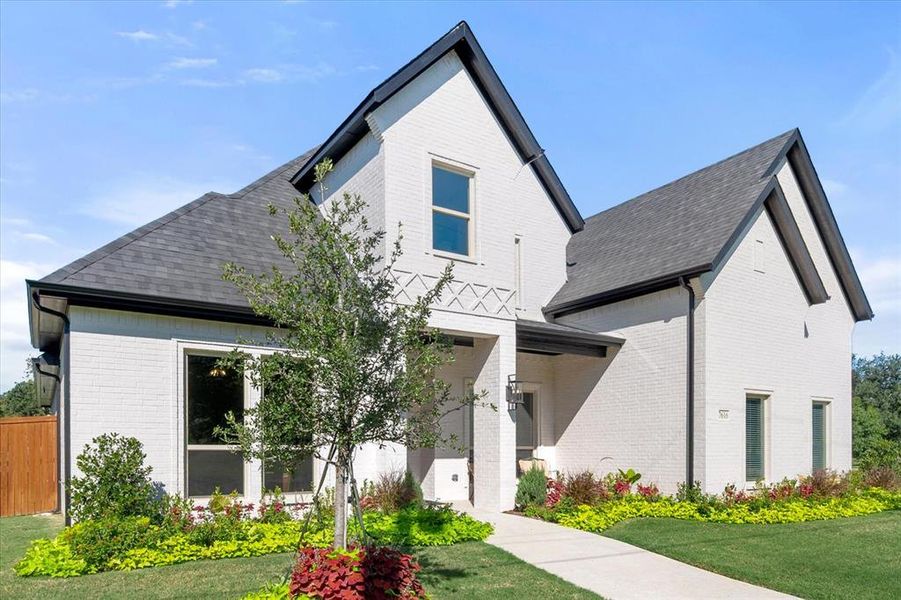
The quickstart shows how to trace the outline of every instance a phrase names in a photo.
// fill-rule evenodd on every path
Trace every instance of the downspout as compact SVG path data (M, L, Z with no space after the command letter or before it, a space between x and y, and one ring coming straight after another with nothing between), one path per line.
M686 353L687 361L686 368L687 372L686 381L686 485L694 485L694 468L693 464L694 456L694 341L694 324L695 294L693 289L684 277L679 277L679 285L688 292L689 300L687 316Z
M60 360L65 359L61 367L61 380L63 384L59 391L61 399L60 406L60 416L64 439L67 450L70 444L69 393L70 384L69 375L69 344L70 322L67 314L42 306L39 301L39 296L37 292L32 292L32 301L37 311L62 319L64 327L60 351ZM64 513L66 526L71 524L71 518L68 511L70 498L68 485L71 477L71 471L70 458L68 452L64 453L62 440L58 440L58 446L57 450L58 460L63 466L63 493L59 495L58 509Z

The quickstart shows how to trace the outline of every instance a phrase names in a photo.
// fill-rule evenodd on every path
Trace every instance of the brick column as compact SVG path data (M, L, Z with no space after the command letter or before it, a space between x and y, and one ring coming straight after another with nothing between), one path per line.
M486 392L481 402L495 405L496 411L489 406L476 406L474 412L474 501L477 508L489 510L508 510L513 508L516 488L515 449L515 424L513 416L507 407L506 387L508 375L515 373L516 365L515 330L511 324L509 331L492 338L479 338L475 339L476 363L479 367L474 386L476 392Z

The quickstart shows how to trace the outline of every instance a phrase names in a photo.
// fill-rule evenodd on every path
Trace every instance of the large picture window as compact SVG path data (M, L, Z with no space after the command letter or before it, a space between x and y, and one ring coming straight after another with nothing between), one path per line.
M217 487L224 493L235 491L242 495L244 491L244 462L242 456L234 452L215 435L215 427L226 425L226 415L231 412L241 419L244 407L244 379L242 373L220 367L217 362L220 357L188 354L186 358L187 438L187 490L189 496L209 496Z
M432 237L433 249L467 256L471 255L471 177L462 173L433 165L432 170Z

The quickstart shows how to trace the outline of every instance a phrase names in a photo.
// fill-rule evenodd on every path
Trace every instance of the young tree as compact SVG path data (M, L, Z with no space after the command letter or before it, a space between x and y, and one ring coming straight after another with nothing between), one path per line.
M371 230L364 215L365 203L359 196L346 194L341 199L327 202L321 213L308 195L298 198L289 210L269 206L270 215L287 218L289 234L271 237L291 265L290 271L275 267L263 274L253 274L234 264L226 265L223 277L242 290L254 312L271 320L277 329L269 339L281 351L258 358L232 353L231 361L248 373L253 384L263 390L262 400L255 408L245 411L242 423L233 418L222 434L229 443L238 444L245 456L292 466L300 458L314 455L335 469L335 547L346 546L348 484L352 484L352 466L355 449L363 444L397 442L413 448L440 444L439 418L472 399L451 403L448 385L436 376L436 370L452 358L452 347L444 336L428 331L429 308L453 278L450 264L429 290L409 305L394 302L395 280L391 271L401 253L400 235L387 257L378 255L386 234ZM333 165L325 160L315 169L316 181L324 193L322 181Z

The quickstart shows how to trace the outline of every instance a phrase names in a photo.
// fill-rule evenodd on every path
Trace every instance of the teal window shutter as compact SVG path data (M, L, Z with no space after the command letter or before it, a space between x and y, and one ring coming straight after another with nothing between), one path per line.
M746 481L755 481L764 478L764 433L763 402L762 398L755 398L747 397L746 402Z
M825 443L826 439L825 422L825 404L821 403L813 403L812 408L812 469L815 471L826 468L826 448Z

